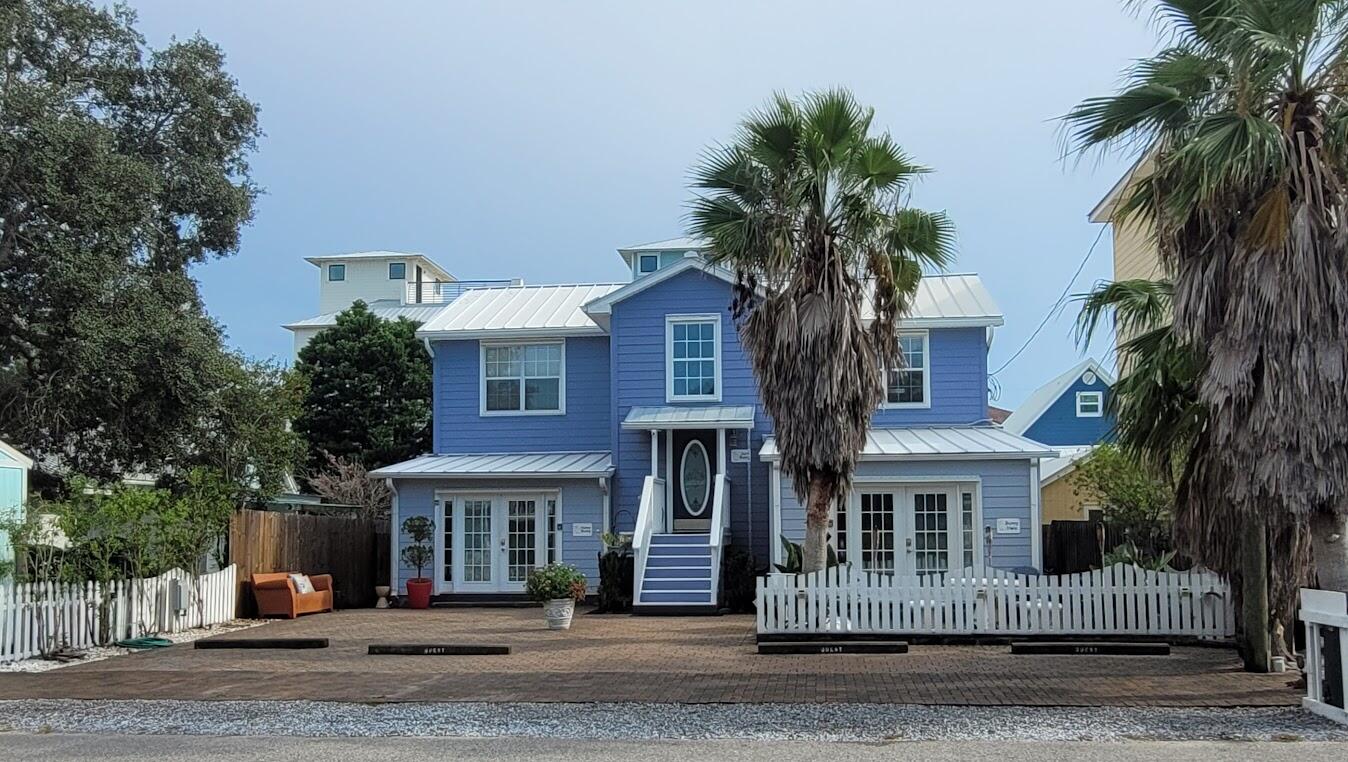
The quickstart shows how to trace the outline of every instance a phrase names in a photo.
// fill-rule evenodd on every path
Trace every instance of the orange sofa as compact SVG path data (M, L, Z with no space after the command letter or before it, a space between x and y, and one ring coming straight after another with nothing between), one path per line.
M293 619L302 614L333 611L332 579L330 575L313 575L309 577L315 592L302 594L297 592L289 573L252 574L251 580L259 617L284 616Z

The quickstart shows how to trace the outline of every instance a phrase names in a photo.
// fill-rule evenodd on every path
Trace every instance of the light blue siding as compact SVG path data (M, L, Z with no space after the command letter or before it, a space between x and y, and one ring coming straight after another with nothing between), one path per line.
M441 454L466 453L573 451L609 450L610 381L609 364L609 341L607 337L572 337L565 341L566 413L561 415L480 415L480 344L477 340L434 342L434 451Z
M721 316L721 400L717 403L700 402L687 404L755 405L755 427L747 443L742 430L728 432L728 449L749 448L754 456L748 464L728 463L732 542L748 547L764 562L768 545L768 469L756 458L764 437L771 434L771 424L759 402L755 380L728 309L731 299L731 286L722 279L691 269L615 304L611 316L611 365L615 369L611 431L616 471L613 508L616 529L630 532L635 522L643 480L650 472L650 432L622 430L620 424L633 406L680 404L666 402L666 316L681 314L717 314ZM659 468L665 469L665 435L661 433Z
M25 477L24 470L18 467L13 461L0 452L0 519L13 519L18 517L18 513L24 502L24 491ZM13 560L13 552L7 531L0 530L0 564Z
M880 408L873 418L875 427L892 427L926 425L965 425L987 420L987 357L986 328L944 328L930 330L928 340L931 404L929 408Z
M1032 532L1039 528L1031 519L1030 499L1031 463L1027 460L944 460L934 461L864 461L858 465L857 477L892 478L898 483L908 479L949 478L953 481L976 476L981 485L982 523L976 530L981 534L988 525L994 528L990 557L992 565L999 568L1032 567ZM794 542L803 542L805 523L804 509L794 492L790 480L783 476L781 487L781 532ZM997 519L1020 519L1019 534L995 534Z
M592 593L596 591L599 582L597 558L602 546L601 534L603 525L603 496L597 479L565 479L552 481L528 479L434 479L398 480L396 484L398 495L398 514L399 549L411 541L401 530L401 523L410 516L421 515L436 521L434 503L436 491L460 489L465 490L488 490L504 492L526 492L559 491L561 532L560 561L576 566L587 578ZM399 558L398 590L404 593L407 580L414 577L417 570L404 566ZM589 523L593 534L587 537L573 537L572 526L577 523ZM427 575L438 579L442 569L431 569ZM437 526L437 543L444 528Z
M1107 414L1096 417L1078 417L1076 413L1076 392L1104 392L1104 403L1107 411L1111 391L1098 377L1094 384L1088 385L1079 378L1058 397L1024 433L1027 438L1050 445L1068 446L1073 445L1085 446L1112 439L1113 418Z

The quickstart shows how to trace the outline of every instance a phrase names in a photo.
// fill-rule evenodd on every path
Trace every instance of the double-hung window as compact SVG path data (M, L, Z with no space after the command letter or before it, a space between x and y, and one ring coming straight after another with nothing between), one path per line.
M1101 417L1103 414L1103 392L1095 391L1090 392L1078 392L1076 395L1076 413L1077 417Z
M899 344L903 359L903 367L886 369L887 385L885 407L930 407L930 379L928 334L924 332L900 333Z
M482 349L482 388L481 413L485 415L532 414L560 414L565 408L564 359L564 344L560 342L525 344L483 344Z
M667 321L667 401L719 401L721 397L720 346L720 317L716 315L692 315L688 316L668 316Z

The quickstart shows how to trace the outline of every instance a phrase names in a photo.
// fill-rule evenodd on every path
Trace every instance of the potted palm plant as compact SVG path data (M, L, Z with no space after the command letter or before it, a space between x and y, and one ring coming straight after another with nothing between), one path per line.
M431 580L423 575L423 570L434 563L434 550L430 541L434 533L434 523L430 518L423 516L411 516L402 523L402 531L411 541L399 552L403 565L417 569L417 576L406 583L408 603L408 607L416 609L425 609L429 607L433 584Z
M574 612L575 603L585 598L587 586L587 578L573 566L566 564L550 564L530 572L526 585L526 591L530 598L543 604L545 620L551 630L562 630L569 629Z

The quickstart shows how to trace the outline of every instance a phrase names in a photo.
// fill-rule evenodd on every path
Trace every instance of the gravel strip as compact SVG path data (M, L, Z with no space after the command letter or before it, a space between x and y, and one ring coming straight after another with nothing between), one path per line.
M0 672L44 672L69 666L103 660L136 652L135 650L113 646L88 648L82 651L83 659L64 661L31 658L18 661L0 663ZM238 619L212 626L156 635L175 643L183 643L258 626L267 623L267 620Z
M528 737L578 739L738 739L850 741L950 740L1122 741L1127 740L1269 740L1348 741L1348 729L1295 708L1236 709L963 707L866 704L854 705L742 704L504 704L456 703L372 705L318 702L222 701L218 702L26 700L0 702L0 728L29 732L330 737L417 736L458 737Z

